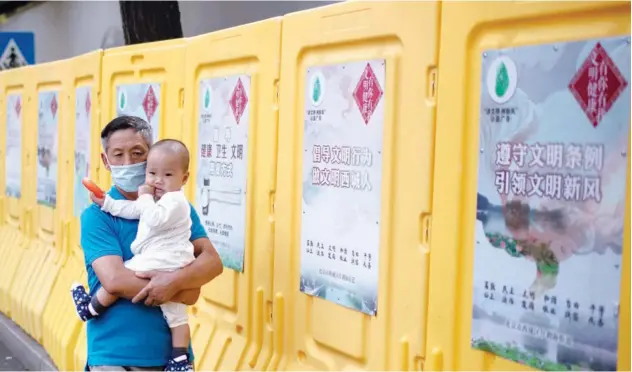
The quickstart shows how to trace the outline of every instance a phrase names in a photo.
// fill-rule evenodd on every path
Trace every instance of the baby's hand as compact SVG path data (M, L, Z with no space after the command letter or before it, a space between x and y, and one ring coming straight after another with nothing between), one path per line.
M151 186L145 184L139 187L138 192L139 196L147 194L152 195L154 194L154 188Z
M93 202L101 207L104 205L104 198L99 198L94 195L95 194L91 192L90 195L90 197Z

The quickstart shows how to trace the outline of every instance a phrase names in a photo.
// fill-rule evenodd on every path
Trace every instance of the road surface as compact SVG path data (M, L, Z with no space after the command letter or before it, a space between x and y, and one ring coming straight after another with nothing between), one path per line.
M22 364L8 349L1 341L0 344L0 371L25 371L26 369Z

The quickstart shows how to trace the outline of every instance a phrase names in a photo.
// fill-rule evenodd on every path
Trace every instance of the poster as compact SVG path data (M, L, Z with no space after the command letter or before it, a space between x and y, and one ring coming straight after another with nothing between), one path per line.
M75 107L75 141L74 166L74 216L80 217L83 210L90 205L89 191L82 185L82 178L89 177L90 165L90 128L92 107L91 86L84 86L76 89L75 98L76 98Z
M13 95L7 95L6 118L7 125L5 170L6 182L6 194L8 197L21 198L21 173L22 165L21 161L22 139L22 133L21 129L22 121L22 96L18 94Z
M300 290L309 295L316 296L370 315L375 315L377 311L381 196L384 111L385 67L384 59L308 68L305 75L304 140L302 171L301 267Z
M153 140L154 144L159 138L159 125L161 114L161 85L158 83L141 83L137 84L125 84L117 85L116 90L117 116L126 115L140 117L149 123L152 129Z
M59 91L46 91L38 93L38 122L37 145L37 203L43 205L54 208L56 207L57 187L58 145L59 98Z
M541 370L617 370L618 326L630 114L630 37L611 38L487 51L482 54L480 141L474 262L472 346Z
M198 144L197 153L198 159L196 208L209 237L219 253L224 266L243 273L246 229L246 202L248 162L248 136L250 121L250 89L251 79L249 75L236 75L209 79L200 81L198 100Z

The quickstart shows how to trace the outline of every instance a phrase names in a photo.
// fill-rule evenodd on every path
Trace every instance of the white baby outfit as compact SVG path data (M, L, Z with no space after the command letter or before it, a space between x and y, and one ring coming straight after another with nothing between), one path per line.
M161 271L173 271L181 268L189 264L195 259L193 246L190 241L192 221L190 215L190 205L182 190L165 193L156 203L152 195L145 194L138 197L136 201L122 200L115 200L106 194L102 210L112 215L127 219L139 219L138 231L136 238L131 245L131 250L134 255L131 259L125 262L125 267L134 271L141 272L154 270ZM181 303L170 302L160 306L170 329L188 323L187 306Z

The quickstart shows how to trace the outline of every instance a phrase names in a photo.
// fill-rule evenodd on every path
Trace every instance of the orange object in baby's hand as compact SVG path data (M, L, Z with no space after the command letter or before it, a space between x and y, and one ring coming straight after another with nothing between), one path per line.
M104 191L100 188L91 180L87 177L82 178L82 184L91 192L99 199L103 199L105 195Z

